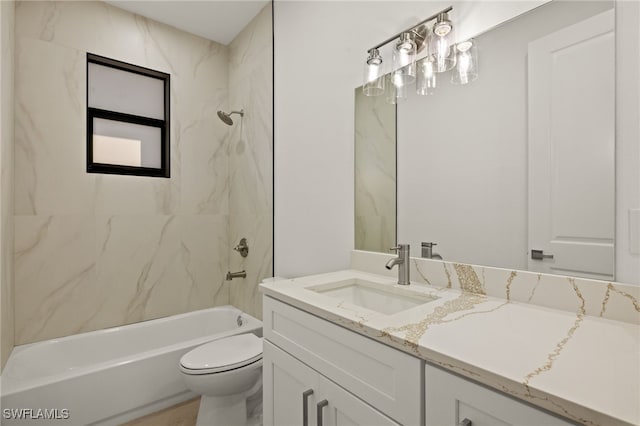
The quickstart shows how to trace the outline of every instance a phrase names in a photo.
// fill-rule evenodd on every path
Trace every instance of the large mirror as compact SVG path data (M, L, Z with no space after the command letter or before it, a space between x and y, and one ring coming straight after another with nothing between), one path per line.
M564 2L552 1L476 37L479 61L479 79L465 85L451 85L449 74L439 74L435 94L421 97L411 90L407 99L396 106L385 104L384 96L364 97L361 88L356 88L355 249L386 252L397 241L411 244L413 256L438 256L450 261L609 280L614 280L615 188L615 41L613 1ZM437 243L431 247L422 243Z

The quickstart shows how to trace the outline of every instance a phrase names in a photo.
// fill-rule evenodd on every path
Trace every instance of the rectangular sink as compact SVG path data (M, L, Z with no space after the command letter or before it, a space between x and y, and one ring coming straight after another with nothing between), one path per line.
M435 300L438 298L430 295L399 288L390 284L383 284L357 278L351 279L308 287L307 289L369 310L388 315L394 314Z

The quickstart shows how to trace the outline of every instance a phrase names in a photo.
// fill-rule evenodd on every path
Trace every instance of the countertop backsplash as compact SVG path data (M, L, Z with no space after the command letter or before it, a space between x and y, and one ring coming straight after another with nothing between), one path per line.
M510 301L530 304L640 325L640 286L573 277L491 267L411 257L411 280L431 286L458 289L469 292L505 299ZM353 250L351 260L351 268L388 276L397 276L397 269L389 271L384 267L385 263L396 255Z

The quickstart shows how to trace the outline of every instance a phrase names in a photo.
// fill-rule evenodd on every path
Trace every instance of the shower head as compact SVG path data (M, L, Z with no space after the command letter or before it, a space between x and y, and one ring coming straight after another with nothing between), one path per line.
M226 124L230 126L233 125L233 121L230 116L234 114L238 114L242 117L244 115L244 111L243 109L239 111L233 111L229 113L225 113L225 112L220 110L218 111L217 112L218 117Z

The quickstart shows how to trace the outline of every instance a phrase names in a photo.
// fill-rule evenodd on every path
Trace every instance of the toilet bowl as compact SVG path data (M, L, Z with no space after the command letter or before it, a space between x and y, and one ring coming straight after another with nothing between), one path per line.
M262 382L262 339L253 334L242 334L228 337L211 342L198 347L184 355L180 360L179 367L186 385L191 390L202 395L197 421L197 426L245 426L247 421L246 406L246 399L260 389Z

